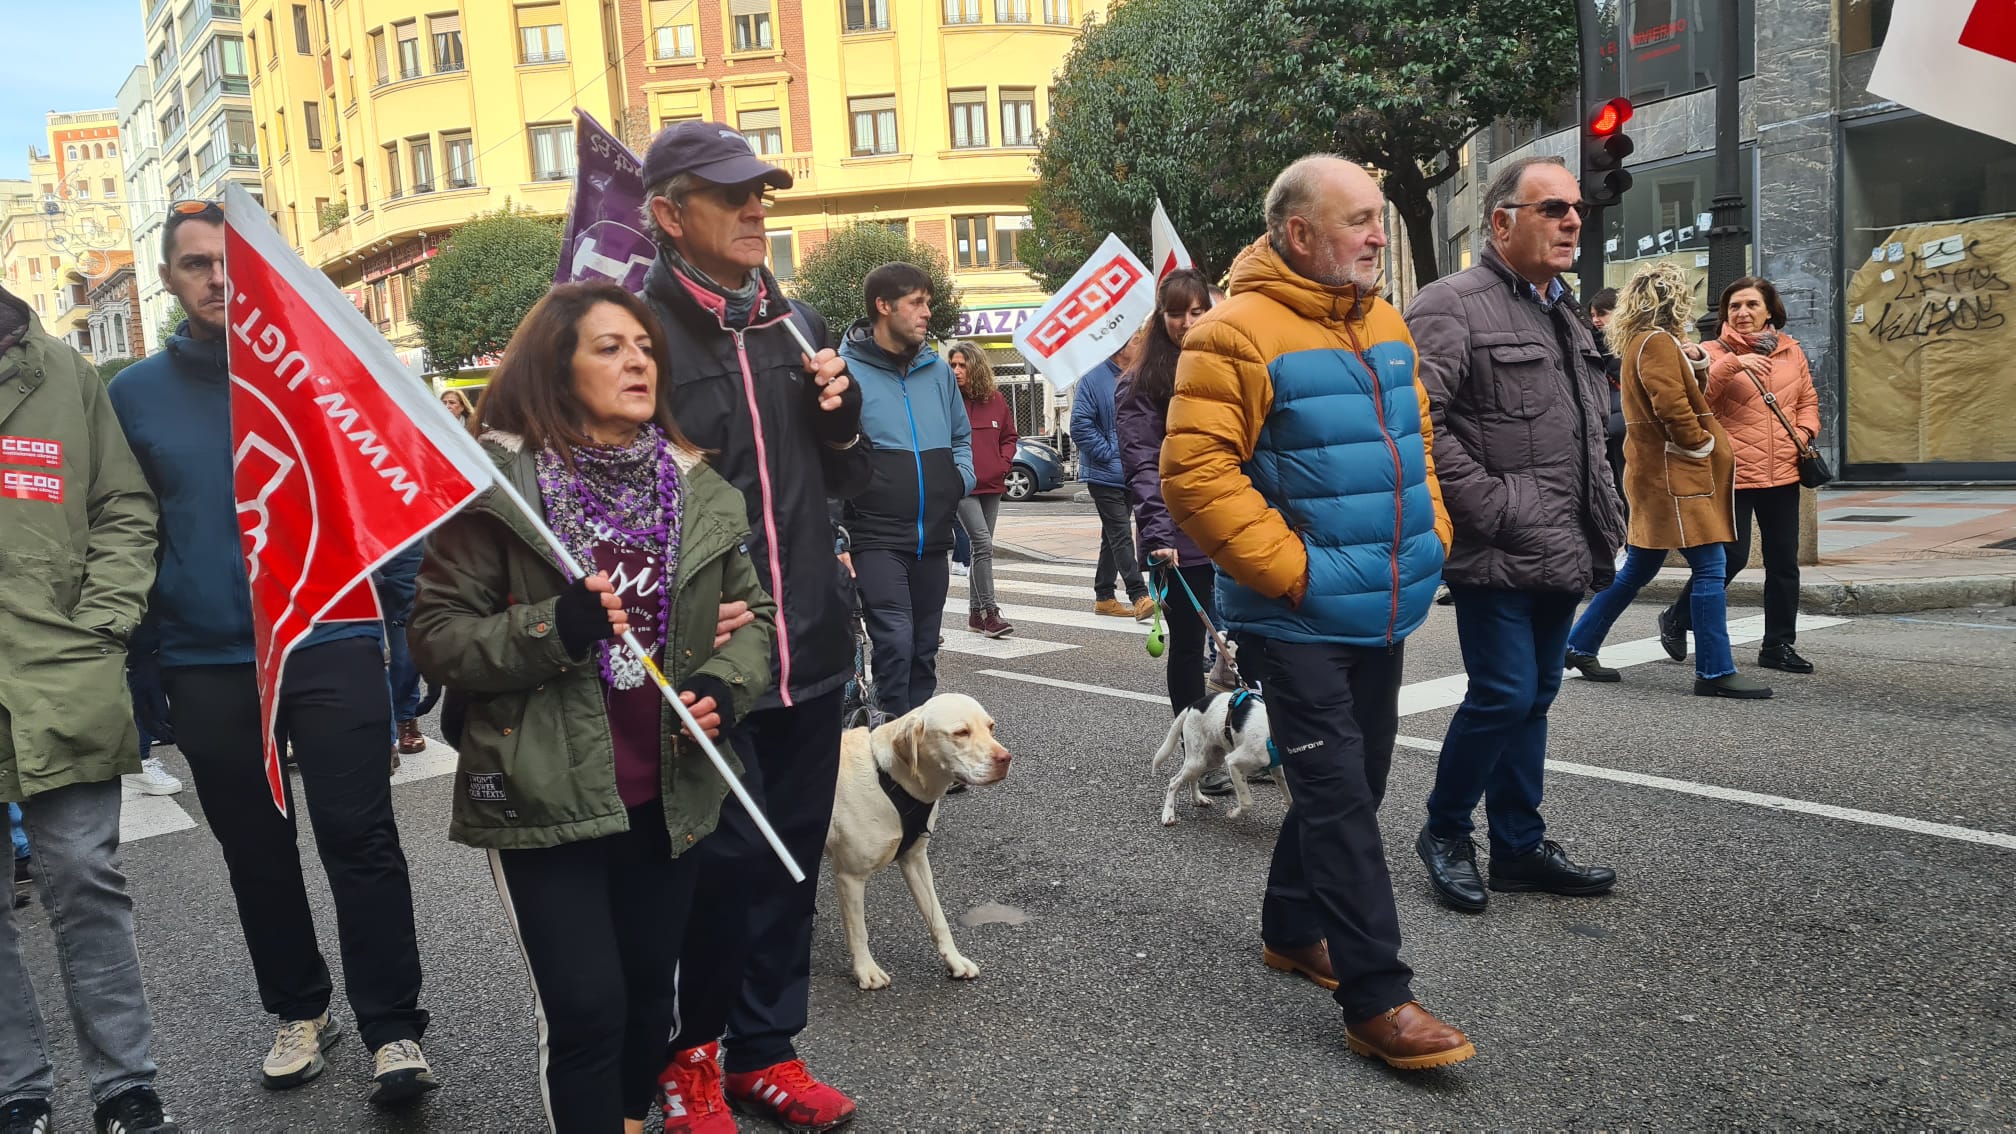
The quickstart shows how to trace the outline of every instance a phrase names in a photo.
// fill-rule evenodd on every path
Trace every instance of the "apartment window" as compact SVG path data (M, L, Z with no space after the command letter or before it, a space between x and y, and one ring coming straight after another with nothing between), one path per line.
M527 133L531 151L534 180L562 180L571 177L575 170L575 154L574 131L571 123L528 127Z
M386 39L382 31L373 31L370 35L372 53L375 65L375 85L381 86L391 81L392 76L389 65Z
M276 129L280 141L279 152L282 157L290 152L289 136L286 125L284 109L275 113Z
M994 238L995 262L997 266L1017 266L1023 262L1020 253L1020 242L1032 226L1031 217L1025 215L994 216Z
M1070 0L1043 0L1044 22L1055 25L1068 25L1072 23Z
M888 7L888 0L844 0L845 27L847 31L887 30L890 25Z
M408 144L412 173L413 190L416 194L432 192L435 187L433 153L430 140L424 136L409 139Z
M893 95L849 98L849 108L852 125L852 154L856 156L897 153L898 149L895 99Z
M1030 11L1029 0L995 0L995 19L997 23L1030 23Z
M561 23L562 8L556 4L547 6L521 8L517 10L518 26L521 44L521 62L528 64L534 64L565 61L566 57L564 28Z
M31 257L29 261L31 281L38 281L42 279L42 265L39 257Z
M738 127L755 154L762 155L773 155L782 153L781 112L778 108L742 112L738 119Z
M442 141L445 170L450 188L466 188L475 185L473 165L474 154L472 136L465 133L457 135L444 135Z
M771 273L780 281L793 279L795 275L795 266L793 256L793 237L789 229L767 232Z
M368 192L368 184L364 160L360 158L353 163L356 190L355 197L358 203L358 212L367 211L370 207L370 200Z
M399 78L403 80L417 77L423 73L420 60L418 22L413 20L393 25L395 35Z
M269 66L277 64L277 50L278 38L275 28L274 17L272 13L268 12L265 17L265 21L268 49L268 62Z
M429 17L429 27L436 73L461 71L465 67L459 13L450 15Z
M253 133L253 120L249 113L233 110L225 114L225 127L227 142L234 166L248 167L256 164L256 152Z
M952 130L952 147L957 148L984 148L988 146L986 91L982 89L954 90L949 93Z
M345 85L348 105L354 106L357 98L356 91L355 65L352 57L349 53L345 53L342 58L345 74Z
M211 50L215 52L221 75L226 78L245 79L248 73L248 63L245 44L241 38L220 36L212 40Z
M771 48L772 42L770 0L730 0L730 13L733 19L733 50L748 51Z
M153 54L153 76L156 81L173 66L174 58L171 46L165 45Z
M648 7L649 31L653 43L652 58L660 60L697 58L695 0L650 0Z
M386 177L386 200L395 200L403 194L401 172L397 142L383 145Z
M116 197L118 192L117 181L112 178L103 178L103 196L107 198Z
M259 135L259 149L264 152L270 155L273 151L270 143L270 136L268 132L268 128L263 124L258 127Z
M991 243L992 218L988 216L958 216L954 219L955 265L961 268L986 268L992 266Z
M944 0L944 22L948 24L976 24L981 22L981 0Z
M302 119L307 146L311 150L319 150L323 149L320 120L320 105L316 102L305 102L302 107L303 115Z
M1035 93L1033 88L1003 88L1000 93L1001 105L1001 144L1005 146L1034 146L1036 142L1034 128Z
M313 55L308 19L308 8L304 5L297 4L292 6L292 17L294 37L297 53L305 55Z

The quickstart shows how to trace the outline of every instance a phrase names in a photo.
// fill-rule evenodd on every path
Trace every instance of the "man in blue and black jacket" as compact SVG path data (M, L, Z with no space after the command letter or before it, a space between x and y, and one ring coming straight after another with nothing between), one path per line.
M951 369L926 343L932 296L928 275L912 264L897 262L875 269L863 284L867 315L848 330L840 351L862 392L861 431L873 446L870 488L847 503L846 521L864 617L871 639L880 711L898 717L930 698L936 690L936 657L949 581L947 554L953 543L952 522L958 504L975 486L968 419Z

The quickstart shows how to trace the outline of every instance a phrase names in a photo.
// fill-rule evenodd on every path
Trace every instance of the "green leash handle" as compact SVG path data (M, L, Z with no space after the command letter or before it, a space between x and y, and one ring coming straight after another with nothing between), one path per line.
M1151 570L1149 583L1153 604L1153 622L1146 640L1146 651L1151 658L1162 658L1166 648L1166 639L1162 621L1163 600L1168 592L1166 582L1158 588L1155 583L1162 577L1163 566L1159 563Z

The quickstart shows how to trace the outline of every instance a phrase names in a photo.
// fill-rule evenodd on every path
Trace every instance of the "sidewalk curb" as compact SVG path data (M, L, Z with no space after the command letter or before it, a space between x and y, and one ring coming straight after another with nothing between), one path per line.
M1839 615L1891 614L1982 605L2016 606L2016 575L1963 575L1931 578L1849 581L1809 581L1801 584L1800 607L1806 612ZM1060 558L997 539L994 546L998 556L1026 561L1096 568L1096 560ZM1662 575L1643 588L1637 601L1669 603L1680 591L1684 579ZM1737 579L1728 589L1731 603L1744 606L1762 606L1762 579L1747 577Z
M1800 589L1800 608L1806 612L1842 615L1891 614L1989 604L2000 606L2016 605L2016 575L1974 575L1931 578L1851 581L1803 582ZM1762 580L1741 577L1728 588L1731 602L1754 607L1762 604ZM1680 591L1684 580L1662 576L1645 586L1638 601L1670 602Z

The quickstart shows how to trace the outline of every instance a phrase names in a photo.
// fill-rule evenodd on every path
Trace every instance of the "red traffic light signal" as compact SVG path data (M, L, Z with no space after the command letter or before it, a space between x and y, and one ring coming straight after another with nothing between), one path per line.
M1606 138L1620 132L1624 124L1633 116L1634 111L1631 101L1623 98L1613 98L1599 108L1589 125L1589 130L1593 135Z

